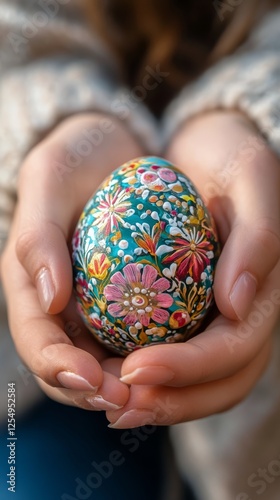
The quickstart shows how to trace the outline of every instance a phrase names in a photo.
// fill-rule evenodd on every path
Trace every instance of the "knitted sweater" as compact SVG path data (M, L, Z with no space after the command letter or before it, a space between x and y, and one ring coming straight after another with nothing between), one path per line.
M275 152L280 156L280 39L279 35L280 9L266 16L247 41L235 54L224 59L206 72L191 85L187 85L166 110L162 122L158 124L145 105L145 93L153 90L128 89L122 82L118 65L112 53L88 27L77 0L2 0L0 6L0 250L6 240L16 200L16 182L21 163L28 152L62 120L72 114L87 111L101 111L116 116L126 123L150 153L157 154L163 141L167 142L183 121L205 110L220 108L239 108L255 122ZM269 368L246 400L228 412L195 422L174 426L171 430L182 472L192 482L199 500L256 500L263 491L265 500L278 500L280 496L280 448L280 395L277 382L280 378L280 337L275 335L274 355ZM40 391L18 358L10 341L3 306L0 318L0 356L1 368L0 401L5 401L6 381L18 381L18 411L28 408L40 397ZM158 67L145 69L158 85L165 76ZM259 477L260 468L269 470L270 480ZM5 417L5 408L0 404L0 419Z

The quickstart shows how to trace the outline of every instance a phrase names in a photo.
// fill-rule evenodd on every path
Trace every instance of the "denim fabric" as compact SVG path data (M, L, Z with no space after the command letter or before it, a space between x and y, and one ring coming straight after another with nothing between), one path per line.
M31 412L17 422L16 435L16 493L8 491L7 477L8 467L7 461L9 453L6 426L2 426L0 430L1 445L0 450L0 500L87 500L131 500L158 500L166 497L164 493L166 477L166 461L164 456L168 434L168 428L150 426L128 430L115 430L106 428L108 423L103 412L92 412L62 405L46 399Z

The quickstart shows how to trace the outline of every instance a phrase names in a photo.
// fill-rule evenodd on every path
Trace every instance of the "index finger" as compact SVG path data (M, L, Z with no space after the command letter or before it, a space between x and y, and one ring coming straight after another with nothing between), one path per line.
M10 242L2 261L5 268L3 274L3 283L7 301L9 321L11 332L17 351L29 369L48 384L55 387L66 387L79 390L87 390L96 391L103 381L103 372L100 365L93 355L75 346L63 329L63 320L57 316L50 316L42 312L35 287L31 283L28 275L17 260L15 253Z

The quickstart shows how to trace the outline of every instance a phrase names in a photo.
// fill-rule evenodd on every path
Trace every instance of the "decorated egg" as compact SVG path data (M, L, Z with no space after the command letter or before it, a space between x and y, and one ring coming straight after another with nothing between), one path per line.
M103 343L115 352L125 355L137 349L161 343L183 342L194 335L213 302L213 282L219 247L213 220L194 185L184 174L166 160L156 157L141 157L126 163L107 177L84 208L73 237L73 252L74 286L80 312L88 329Z

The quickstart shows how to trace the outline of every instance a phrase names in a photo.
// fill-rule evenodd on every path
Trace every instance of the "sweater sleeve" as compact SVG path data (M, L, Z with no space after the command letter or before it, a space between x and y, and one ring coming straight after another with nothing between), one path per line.
M274 11L266 15L262 22L256 27L247 41L234 54L224 58L204 73L194 83L187 85L168 107L163 118L163 131L165 142L169 141L178 128L187 120L195 115L208 110L221 109L239 109L249 117L257 126L275 152L280 156L280 39L279 35L280 15L280 9L275 9Z
M158 150L158 141L154 119L138 96L124 87L120 77L118 65L112 53L101 42L88 26L78 0L19 0L11 1L3 0L0 5L0 173L0 253L6 238L15 204L17 175L21 164L27 153L59 122L72 114L87 111L103 112L117 117L126 123L146 149Z

